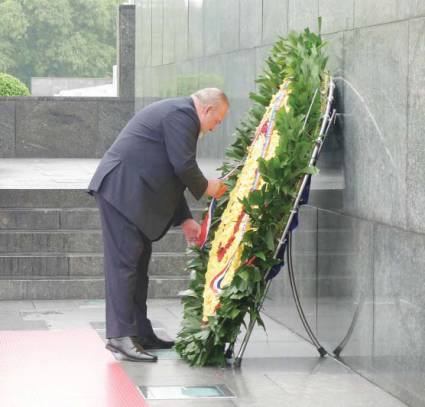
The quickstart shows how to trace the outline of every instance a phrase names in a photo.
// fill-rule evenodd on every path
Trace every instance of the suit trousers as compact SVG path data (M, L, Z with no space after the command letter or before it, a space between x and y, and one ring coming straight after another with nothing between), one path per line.
M100 211L104 248L105 295L106 309L106 338L112 338L130 336L147 336L153 332L151 323L147 316L147 297L149 280L148 273L148 268L152 250L152 242L145 237L139 229L100 194L96 193L95 197Z

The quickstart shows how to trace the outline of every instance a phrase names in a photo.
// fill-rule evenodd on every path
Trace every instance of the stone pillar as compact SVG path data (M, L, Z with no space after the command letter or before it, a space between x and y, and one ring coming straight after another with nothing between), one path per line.
M134 99L135 91L135 5L125 4L119 6L118 21L118 33L117 37L118 59L118 96L127 99Z

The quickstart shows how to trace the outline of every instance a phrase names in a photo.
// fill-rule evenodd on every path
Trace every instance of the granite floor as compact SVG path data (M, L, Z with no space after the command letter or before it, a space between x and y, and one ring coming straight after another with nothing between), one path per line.
M140 386L179 385L201 385L226 384L236 397L232 399L222 400L148 400L148 406L168 407L189 406L216 407L235 406L258 407L262 406L321 407L363 407L367 406L400 407L405 405L349 369L331 357L319 358L315 349L309 343L270 318L265 316L267 334L261 329L255 329L240 369L224 368L192 368L170 351L160 354L158 364L140 364L126 361L122 361L125 370L135 383ZM104 339L104 300L65 300L59 301L45 300L43 301L0 301L0 330L61 330L77 328L93 328ZM178 330L182 311L179 299L155 299L149 301L149 315L158 334L164 337L174 337Z

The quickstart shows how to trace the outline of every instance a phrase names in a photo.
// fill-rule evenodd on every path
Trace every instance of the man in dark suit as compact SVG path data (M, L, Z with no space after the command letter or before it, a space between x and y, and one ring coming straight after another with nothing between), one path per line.
M172 98L154 103L139 111L129 122L103 157L88 187L88 191L95 196L101 215L104 249L107 348L133 361L156 361L156 356L148 353L145 349L171 348L174 342L161 340L155 335L147 315L148 266L150 261L152 241L160 239L171 226L181 225L188 243L195 243L201 228L193 219L184 196L186 187L198 201L204 195L216 196L223 183L216 179L207 180L199 169L196 160L196 148L199 135L214 130L227 114L229 103L224 93L215 87L199 90L189 97Z

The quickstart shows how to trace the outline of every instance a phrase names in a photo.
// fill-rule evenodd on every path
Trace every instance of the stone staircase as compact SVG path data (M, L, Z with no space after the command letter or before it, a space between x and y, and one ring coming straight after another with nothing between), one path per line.
M103 255L103 247L99 215L93 198L80 189L2 189L0 196L0 300L37 299L71 299L104 298ZM186 289L189 277L184 269L187 258L184 236L179 228L172 228L164 238L154 244L150 272L149 298L176 297L179 291ZM188 195L188 200L195 218L199 219L203 207Z

